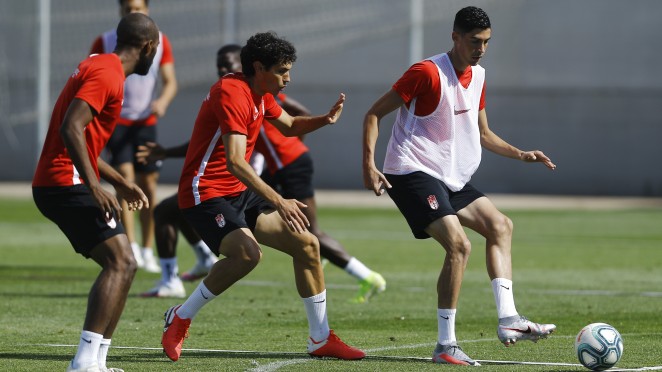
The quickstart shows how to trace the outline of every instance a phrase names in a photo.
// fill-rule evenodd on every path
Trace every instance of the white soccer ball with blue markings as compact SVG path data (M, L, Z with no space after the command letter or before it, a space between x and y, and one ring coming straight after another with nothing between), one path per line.
M623 351L623 342L620 334L615 328L608 324L604 323L593 323L586 326L580 331L575 340L575 349L580 363L590 370L600 371L608 369L614 366L621 358Z

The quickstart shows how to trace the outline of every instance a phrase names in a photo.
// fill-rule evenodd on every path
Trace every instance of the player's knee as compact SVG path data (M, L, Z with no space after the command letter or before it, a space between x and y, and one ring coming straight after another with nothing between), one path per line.
M471 253L472 247L470 240L466 237L458 237L450 242L450 246L449 253L458 258L464 260L468 259Z
M138 265L135 259L131 253L126 255L122 255L114 259L110 260L109 267L110 269L120 273L122 278L127 281L131 281L135 275L138 269Z
M252 270L258 265L261 260L262 256L262 252L259 246L247 246L242 249L240 254L234 257L238 265L240 265L245 269Z
M314 262L316 263L320 262L320 248L319 241L315 235L311 234L303 234L301 242L301 255L300 259L305 260L309 262Z
M513 223L511 219L504 215L502 215L496 219L491 222L491 231L494 233L495 237L507 237L512 236L513 228Z

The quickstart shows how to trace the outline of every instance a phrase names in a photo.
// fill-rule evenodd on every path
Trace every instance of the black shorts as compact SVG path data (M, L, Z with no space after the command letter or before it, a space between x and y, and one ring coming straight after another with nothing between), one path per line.
M161 168L162 160L145 164L141 164L136 161L135 154L139 145L143 145L147 142L156 142L157 138L157 131L155 125L143 126L133 126L117 125L114 130L106 146L110 154L110 164L116 166L125 163L133 163L135 171L139 173L149 173L157 171Z
M33 196L35 203L42 214L56 224L62 230L69 240L77 253L89 259L91 250L99 244L116 235L125 234L123 225L115 217L111 222L107 222L101 210L97 205L87 186L82 184L68 187L33 187Z
M185 218L198 233L204 241L216 255L219 255L219 250L221 242L226 235L235 230L242 228L249 228L252 232L255 228L257 219L260 214L269 210L275 210L272 205L250 190L245 190L240 195L233 197L219 197L206 200L195 206L181 210Z
M462 189L456 192L451 191L443 182L421 171L403 175L397 175L385 174L386 178L391 185L392 189L386 189L388 193L405 218L411 229L414 236L418 239L425 239L431 237L424 231L432 222L447 215L454 215L460 210L484 195L470 184L466 184Z
M294 161L271 175L264 177L265 181L286 199L293 199L302 200L314 196L314 191L312 183L312 179L314 171L312 158L308 152L305 152Z

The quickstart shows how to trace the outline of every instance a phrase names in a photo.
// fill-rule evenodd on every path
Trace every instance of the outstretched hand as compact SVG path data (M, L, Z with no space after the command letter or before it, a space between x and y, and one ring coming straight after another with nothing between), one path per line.
M325 116L327 120L327 124L334 124L339 118L342 112L345 100L345 95L344 93L340 93L339 99L337 101L331 109L327 115L325 115Z
M550 169L552 170L556 169L556 165L551 162L550 158L545 155L542 151L538 150L528 151L523 152L520 156L521 160L528 162L541 162Z
M160 145L156 143L152 142L146 142L145 145L140 145L137 147L137 151L135 155L137 162L141 164L146 164L167 158L166 157L165 149Z

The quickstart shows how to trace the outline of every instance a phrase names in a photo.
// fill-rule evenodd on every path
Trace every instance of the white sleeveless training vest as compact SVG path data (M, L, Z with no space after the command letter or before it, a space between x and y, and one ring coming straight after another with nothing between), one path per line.
M436 64L441 84L441 99L435 111L429 115L422 117L414 115L416 99L412 100L409 110L404 105L399 108L387 149L383 172L388 174L401 175L421 171L440 180L453 191L460 191L469 180L480 164L481 156L480 134L478 124L478 115L481 95L485 77L485 70L478 65L472 67L472 78L467 89L460 84L452 64L446 53L427 58Z
M125 81L124 92L124 99L122 109L120 116L125 119L132 120L140 120L145 119L151 115L151 102L156 98L156 86L159 76L159 71L163 50L162 34L159 31L159 45L155 56L153 62L147 75L143 76L136 74L132 74L127 77ZM112 53L116 46L117 38L115 30L111 30L104 33L102 36L103 45L105 53Z

